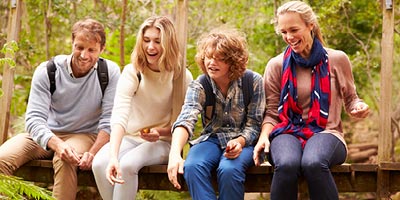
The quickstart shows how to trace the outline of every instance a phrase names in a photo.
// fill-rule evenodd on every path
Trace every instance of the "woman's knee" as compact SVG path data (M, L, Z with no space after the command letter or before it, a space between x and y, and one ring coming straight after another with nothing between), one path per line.
M105 158L107 157L96 155L93 160L92 163L92 169L93 173L97 174L98 173L105 173L105 170L108 164L108 159Z
M122 173L124 177L129 176L131 177L134 176L138 175L141 168L142 168L146 165L145 162L147 161L140 159L129 159L129 155L125 155L121 157L119 161L119 166Z
M274 161L274 170L277 172L279 172L287 174L296 174L300 172L301 167L300 162L296 161L298 160L284 159L279 159L279 161Z
M303 158L301 165L301 168L303 172L307 177L308 173L310 175L314 175L319 173L323 171L329 170L329 164L323 159L319 159L316 157L313 157L309 158Z

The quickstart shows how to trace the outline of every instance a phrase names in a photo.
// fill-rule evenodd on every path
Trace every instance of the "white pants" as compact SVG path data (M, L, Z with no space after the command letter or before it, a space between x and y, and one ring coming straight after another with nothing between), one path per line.
M109 160L110 144L108 143L102 147L93 160L92 167L98 189L103 199L108 200L114 199L115 200L135 199L138 188L138 172L143 167L158 164L166 164L168 161L168 157L170 149L170 143L165 141L149 142L140 143L136 141L128 136L124 136L122 140L119 153L119 158L120 169L122 172L122 179L126 182L123 184L116 184L113 186L106 180L106 170Z

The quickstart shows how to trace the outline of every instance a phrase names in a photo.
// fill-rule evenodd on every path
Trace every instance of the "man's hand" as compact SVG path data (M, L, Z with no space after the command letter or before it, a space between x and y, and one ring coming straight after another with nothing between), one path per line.
M67 143L62 140L56 136L52 136L54 137L51 137L48 143L48 147L56 152L56 153L62 160L67 162L73 165L78 166L78 165L80 161L80 157L73 147L72 147Z
M89 152L87 152L83 153L80 157L80 161L78 165L81 170L90 170L92 165L92 163L94 156L93 154Z

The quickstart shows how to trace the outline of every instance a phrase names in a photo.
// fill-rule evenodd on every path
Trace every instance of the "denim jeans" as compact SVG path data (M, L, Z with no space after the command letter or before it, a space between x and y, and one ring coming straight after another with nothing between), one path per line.
M307 182L309 191L310 199L320 200L331 199L338 200L338 192L332 175L330 171L330 166L341 164L345 161L347 152L343 143L336 137L330 134L324 133L318 133L311 137L307 142L303 151L300 141L294 136L290 134L281 134L272 140L270 148L270 161L274 168L274 173L271 186L271 200L288 200L297 199L298 187L298 179L300 175L304 176Z
M184 164L184 177L193 200L213 200L217 199L212 183L212 173L215 169L216 171L218 186L219 199L224 200L244 200L244 183L246 174L245 173L248 168L254 165L252 157L254 146L248 146L244 147L239 157L235 159L228 159L223 154L225 150L220 148L219 142L216 137L211 137L205 141L191 147Z

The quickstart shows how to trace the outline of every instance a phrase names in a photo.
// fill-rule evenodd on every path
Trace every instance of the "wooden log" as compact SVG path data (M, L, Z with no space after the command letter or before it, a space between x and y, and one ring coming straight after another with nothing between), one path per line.
M372 148L376 149L378 148L378 144L374 143L358 143L354 144L349 144L348 147L349 150L353 150L356 149L362 151L368 149L372 149Z
M347 151L348 155L360 152L360 150L356 148L352 148L354 149L348 149L348 153Z
M353 153L348 155L349 159L353 162L358 162L363 161L369 159L370 156L377 155L377 152L378 150L374 148L373 148L371 149L370 149L358 152Z

